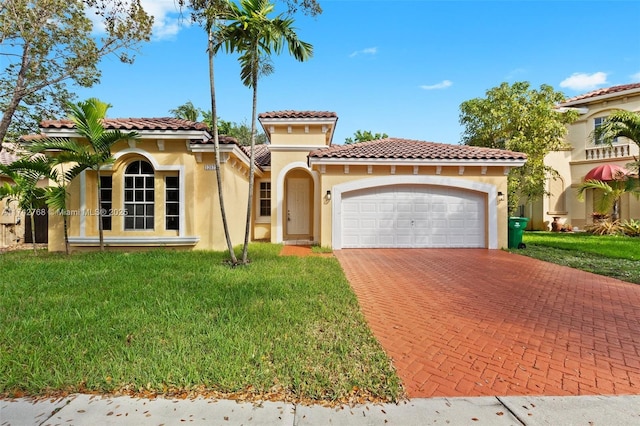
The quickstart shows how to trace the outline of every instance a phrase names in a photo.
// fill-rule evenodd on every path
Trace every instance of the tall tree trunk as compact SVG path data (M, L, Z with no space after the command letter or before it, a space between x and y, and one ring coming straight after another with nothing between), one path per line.
M254 182L255 166L255 143L256 125L258 72L258 64L256 64L252 73L253 100L252 107L251 135L250 138L250 154L249 177L249 185L247 207L247 211L245 231L244 242L242 256L242 263L244 264L248 263L248 249L253 207Z
M209 68L210 89L211 99L212 122L214 143L215 159L215 168L220 208L226 242L231 260L232 265L236 265L238 261L233 248L229 231L224 202L221 171L219 140L217 121L216 99L215 95L214 74L214 25L208 24L208 35L209 39L208 44Z
M68 231L68 220L66 198L67 195L66 191L66 187L64 169L64 165L60 165L62 178L61 184L64 192L63 213L63 224L65 247L65 251L66 255L70 255L70 249Z
M36 209L32 209L30 217L31 229L32 241L32 245L34 253L37 257L36 236L35 223L35 219Z
M65 251L66 255L70 255L70 250L68 232L68 218L65 210L63 213L63 225L64 233L65 247Z

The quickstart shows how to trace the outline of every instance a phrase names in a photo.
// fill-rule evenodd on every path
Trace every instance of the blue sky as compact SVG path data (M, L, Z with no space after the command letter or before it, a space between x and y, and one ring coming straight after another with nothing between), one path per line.
M258 96L258 112L289 109L335 111L339 117L333 143L341 144L358 129L385 133L389 136L457 144L462 131L458 121L460 103L483 95L487 90L504 82L528 81L535 87L546 83L570 97L598 88L640 81L640 33L638 29L640 1L427 1L393 1L319 0L324 12L316 18L295 15L299 38L314 45L314 57L301 64L285 54L274 58L275 73L260 80ZM113 105L109 117L168 117L170 110L190 100L199 108L210 109L206 47L206 36L203 30L180 20L172 0L142 0L143 5L157 17L153 41L143 45L133 66L121 64L113 57L100 63L103 74L100 85L76 91L80 99L94 96ZM236 57L221 53L216 56L216 86L219 116L226 120L250 123L252 91L241 85Z

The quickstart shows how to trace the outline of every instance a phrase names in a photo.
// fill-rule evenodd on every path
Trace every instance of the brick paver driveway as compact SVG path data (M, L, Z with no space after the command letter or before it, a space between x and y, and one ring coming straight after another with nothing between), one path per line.
M356 293L365 316L375 335L393 361L410 397L504 395L551 395L640 394L640 286L497 250L467 249L348 249L335 253Z

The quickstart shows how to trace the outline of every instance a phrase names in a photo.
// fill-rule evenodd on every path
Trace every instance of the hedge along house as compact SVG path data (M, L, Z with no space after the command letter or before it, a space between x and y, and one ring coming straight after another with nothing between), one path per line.
M317 244L336 249L356 247L477 247L495 249L507 246L507 173L511 168L522 166L527 159L524 154L500 150L425 142L392 138L343 146L331 144L338 117L334 112L312 111L280 111L259 114L259 118L270 144L256 146L255 200L251 239L290 244ZM105 127L137 131L141 137L136 140L120 142L112 149L116 161L102 172L102 208L111 213L103 219L105 242L109 247L175 247L218 250L226 249L218 201L213 144L206 125L170 118L151 119L106 119ZM248 191L249 148L239 146L234 139L222 137L220 147L223 188L232 242L239 245L243 239ZM86 171L69 186L70 242L75 249L98 247L97 189L95 172ZM70 120L42 122L42 132L49 136L77 137ZM50 220L49 249L64 250L62 218L54 215Z

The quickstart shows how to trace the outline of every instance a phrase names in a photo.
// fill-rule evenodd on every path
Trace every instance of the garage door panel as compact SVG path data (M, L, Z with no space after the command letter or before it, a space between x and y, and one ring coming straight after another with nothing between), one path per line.
M342 216L341 228L343 247L486 247L485 215L486 203L484 194L454 188L423 185L391 185L382 187L365 189L343 194L341 210Z

